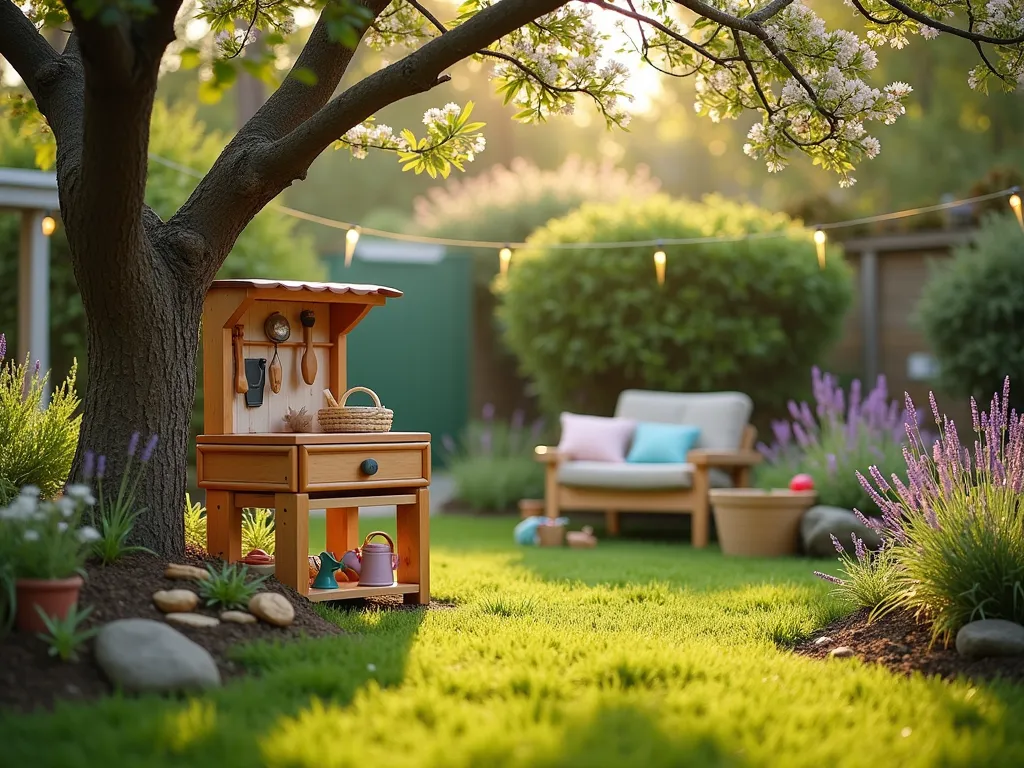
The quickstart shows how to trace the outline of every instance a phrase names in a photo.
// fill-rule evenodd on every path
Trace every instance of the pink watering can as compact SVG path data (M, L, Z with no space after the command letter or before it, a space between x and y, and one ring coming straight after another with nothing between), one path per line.
M395 582L394 571L398 566L398 556L395 552L394 543L388 534L382 531L375 531L367 535L361 548L361 564L359 584L363 586L392 586ZM378 536L383 537L388 543L371 543L371 539Z

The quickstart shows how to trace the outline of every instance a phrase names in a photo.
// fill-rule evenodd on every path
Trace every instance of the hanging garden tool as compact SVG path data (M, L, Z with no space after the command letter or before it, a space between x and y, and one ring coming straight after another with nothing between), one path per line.
M240 325L235 325L232 331L232 348L234 361L235 377L234 387L237 394L246 394L248 391L248 386L244 364L243 352L244 334L244 327Z
M301 363L301 371L305 383L310 385L314 384L317 372L317 362L313 342L313 327L315 323L315 316L312 310L301 310L300 319L303 328L305 348L303 352Z
M265 334L274 345L274 353L269 370L269 380L271 391L276 394L281 391L283 380L283 374L278 352L278 345L288 340L290 336L290 325L287 319L280 312L275 312L267 317L264 327Z

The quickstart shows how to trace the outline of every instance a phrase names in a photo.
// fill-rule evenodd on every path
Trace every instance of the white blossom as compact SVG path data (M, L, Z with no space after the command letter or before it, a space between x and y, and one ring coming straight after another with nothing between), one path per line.
M99 532L91 526L84 526L78 529L77 535L80 541L84 543L88 543L96 541L102 538Z

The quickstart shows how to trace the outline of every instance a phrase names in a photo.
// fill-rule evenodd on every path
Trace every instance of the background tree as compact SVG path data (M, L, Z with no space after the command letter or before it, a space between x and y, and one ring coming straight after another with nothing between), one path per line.
M753 108L763 116L750 130L745 152L779 171L797 150L850 185L855 164L878 153L879 145L865 124L897 120L911 88L901 82L873 89L862 78L878 62L872 43L902 47L909 35L950 32L976 44L983 62L971 72L971 86L1014 88L1024 72L1021 0L935 4L926 0L853 0L868 22L867 43L848 31L829 31L815 12L795 1L706 3L701 0L465 0L454 13L435 12L418 0L312 0L321 15L289 75L231 141L185 203L166 221L144 202L150 122L163 55L192 15L208 21L216 35L212 46L180 52L191 61L211 60L203 89L213 92L237 79L238 67L260 72L259 59L241 55L257 27L269 57L284 41L297 0L211 0L180 15L181 0L34 0L25 11L13 0L0 0L0 54L18 72L56 139L56 166L65 228L88 322L90 372L80 445L117 457L135 428L160 433L163 447L141 499L150 511L137 527L141 541L171 554L184 548L180 503L184 490L202 298L244 227L281 191L305 176L314 158L333 144L363 156L370 147L394 152L409 170L444 176L484 149L479 125L469 122L468 109L453 105L427 112L425 136L366 121L389 104L449 82L448 68L471 56L491 63L500 93L519 108L518 119L532 122L572 111L578 94L592 101L610 126L627 124L628 66L603 58L608 38L590 18L597 10L631 30L633 51L669 75L696 77L697 109L713 119L730 118ZM336 91L361 44L408 45L412 52ZM61 54L40 34L35 24L71 22L74 30Z

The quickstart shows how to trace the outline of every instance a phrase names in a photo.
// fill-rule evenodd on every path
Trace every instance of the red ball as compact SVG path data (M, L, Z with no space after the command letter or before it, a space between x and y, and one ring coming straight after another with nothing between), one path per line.
M793 477L790 482L789 487L790 491L809 491L814 489L814 482L812 477L807 474L798 474Z

